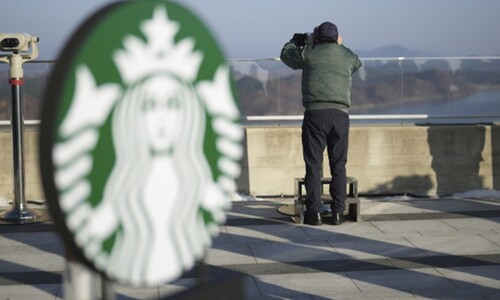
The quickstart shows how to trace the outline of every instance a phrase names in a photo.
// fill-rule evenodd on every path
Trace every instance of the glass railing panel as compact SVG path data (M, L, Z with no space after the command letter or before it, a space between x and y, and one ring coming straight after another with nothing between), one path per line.
M242 114L246 116L287 115L301 114L301 108L300 101L301 97L300 82L301 78L299 72L291 70L279 61L272 59L267 60L235 61L230 61L233 72Z
M448 116L480 116L483 122L490 119L488 116L500 116L500 59L477 59L473 60L467 59L462 59L453 72L454 76L454 81L452 86L454 93L448 98Z
M2 63L0 65L0 121L10 120L11 98L11 88L8 82L9 78L9 65Z
M401 114L425 114L435 122L452 122L456 123L481 122L491 121L489 116L500 116L500 60L494 59L447 58L443 59L421 59L405 60L403 66L404 71L403 82L403 104Z
M374 59L372 60L363 60L363 65L352 77L351 105L350 112L351 115L356 114L387 114L389 110L395 110L391 113L400 114L402 104L401 100L402 90L401 79L402 81L402 72L401 61L394 59Z
M24 120L40 120L41 104L48 81L50 73L54 63L50 62L32 62L30 63L25 63L23 66L24 79L25 83L23 87L24 115ZM10 120L12 92L9 83L9 66L6 64L0 64L0 121Z
M402 85L402 107L399 113L410 114L420 114L447 115L446 109L449 97L456 93L464 88L460 84L455 82L454 70L459 62L453 61L449 63L444 60L411 59L402 61L404 74Z
M500 57L485 57L483 58L409 58L363 59L363 66L353 77L350 113L354 123L413 123L417 122L446 123L472 122L479 123L496 121L500 120ZM301 116L303 113L301 89L301 71L292 70L277 59L261 59L257 60L230 60L234 76L243 117L256 116L260 117L273 116ZM25 120L39 120L42 100L54 62L35 61L23 65L25 81L24 90ZM8 121L10 117L11 90L8 81L8 64L0 64L0 121ZM403 119L397 119L398 115L404 115Z

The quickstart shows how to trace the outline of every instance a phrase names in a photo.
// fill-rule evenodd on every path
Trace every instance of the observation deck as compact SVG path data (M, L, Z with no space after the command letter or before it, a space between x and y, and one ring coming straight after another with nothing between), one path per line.
M317 227L294 223L290 216L278 213L279 206L293 205L294 178L304 176L300 135L301 114L300 73L289 69L276 59L248 60L230 60L240 100L245 132L245 153L235 198L226 223L205 258L209 278L220 278L234 271L244 274L247 299L268 299L274 297L297 299L477 298L500 299L500 197L497 192L500 188L500 57L431 57L427 58L384 58L362 59L364 66L353 78L350 142L348 174L357 179L362 222L349 221L339 226L324 225ZM0 225L0 295L13 299L58 299L62 297L62 275L64 268L64 248L51 221L41 224L16 226ZM25 64L25 120L26 197L31 205L43 210L45 200L38 171L38 116L45 86L54 61L41 61ZM0 109L0 210L7 209L12 195L12 166L7 66L0 67ZM149 289L135 289L117 285L118 299L157 299L194 285L197 280L196 271L190 271L178 280ZM328 170L326 156L324 170Z

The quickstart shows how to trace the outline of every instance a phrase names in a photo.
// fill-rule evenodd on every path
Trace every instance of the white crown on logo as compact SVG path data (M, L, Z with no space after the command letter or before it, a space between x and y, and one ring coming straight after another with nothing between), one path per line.
M122 78L125 83L130 84L150 74L161 72L166 72L171 73L184 80L189 81L193 81L196 77L204 55L199 51L193 51L195 42L193 38L185 38L175 45L174 38L179 29L178 23L169 19L165 7L159 6L155 8L152 19L144 21L141 25L141 29L147 39L147 43L145 43L139 38L135 36L126 36L123 43L125 48L118 50L114 53L113 57Z

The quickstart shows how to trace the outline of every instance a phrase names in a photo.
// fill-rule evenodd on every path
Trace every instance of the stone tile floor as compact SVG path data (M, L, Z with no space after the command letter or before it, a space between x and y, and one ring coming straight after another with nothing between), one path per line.
M362 222L356 223L349 221L339 226L324 225L316 227L293 223L290 217L278 212L278 208L294 202L286 197L261 201L234 202L226 223L206 254L204 271L208 279L220 279L234 271L243 276L246 299L500 299L500 200L401 198L361 198ZM0 225L0 299L62 299L64 294L62 282L65 267L64 248L53 224L48 222L34 225ZM147 289L139 289L115 284L116 299L158 299L172 296L199 283L196 271L190 271L178 280Z

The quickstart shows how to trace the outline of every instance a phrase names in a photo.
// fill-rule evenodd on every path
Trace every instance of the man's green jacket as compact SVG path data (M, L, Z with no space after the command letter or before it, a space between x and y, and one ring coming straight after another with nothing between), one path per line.
M302 69L302 102L306 110L335 108L345 110L351 106L350 95L352 83L352 74L363 65L357 56L351 50L344 46L336 43L323 43L315 45L308 44L304 47L299 46L294 40L292 40L285 44L281 52L280 58L285 64L293 69Z

